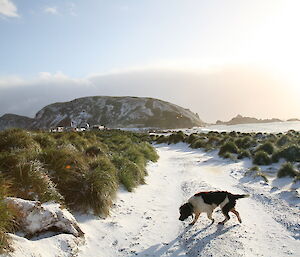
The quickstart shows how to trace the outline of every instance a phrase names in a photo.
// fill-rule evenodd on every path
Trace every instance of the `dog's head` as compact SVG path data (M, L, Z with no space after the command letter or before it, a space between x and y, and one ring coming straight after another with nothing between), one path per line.
M186 203L182 205L179 209L180 215L179 220L182 221L183 221L189 217L189 216L193 215L193 207L191 203Z

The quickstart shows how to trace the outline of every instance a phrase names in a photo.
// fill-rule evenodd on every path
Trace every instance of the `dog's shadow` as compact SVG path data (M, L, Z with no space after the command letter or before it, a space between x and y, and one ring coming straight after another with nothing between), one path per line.
M204 236L206 237L201 238L197 236L203 233L214 225L211 224L197 231L189 233L192 235L185 235L193 228L190 226L186 227L183 232L180 233L176 238L171 241L167 243L160 244L156 244L140 252L135 253L132 257L135 256L160 256L165 255L174 257L185 256L187 255L187 252L192 252L196 251L198 254L202 252L206 245L216 238L232 229L238 225L238 224L227 227L225 227L222 225L217 225L214 233Z

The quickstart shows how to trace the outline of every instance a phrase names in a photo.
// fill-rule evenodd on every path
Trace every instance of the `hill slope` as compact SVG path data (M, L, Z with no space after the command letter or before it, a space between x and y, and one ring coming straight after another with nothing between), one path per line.
M20 128L27 129L31 127L33 120L33 119L28 117L12 114L6 114L0 117L0 130L3 130L9 128Z

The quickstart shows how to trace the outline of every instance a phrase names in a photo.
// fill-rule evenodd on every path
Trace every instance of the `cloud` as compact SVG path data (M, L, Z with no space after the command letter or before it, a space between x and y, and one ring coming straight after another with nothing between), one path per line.
M0 78L0 116L6 113L12 113L33 117L37 111L49 104L56 102L69 101L80 97L101 95L116 96L130 96L151 97L160 99L174 103L199 114L200 118L207 122L214 122L218 119L227 120L238 114L260 118L269 118L273 117L284 118L299 117L300 104L297 98L297 94L289 89L287 85L278 81L261 71L238 68L225 68L208 72L204 70L198 72L179 70L151 68L145 69L130 69L111 72L104 74L96 74L83 78L72 78L61 72L54 73L42 72L36 77L29 80L18 77Z
M58 9L57 7L45 7L44 10L44 12L54 15L58 15L59 14Z
M8 17L19 17L17 10L17 8L14 3L10 0L0 0L0 15L2 15Z

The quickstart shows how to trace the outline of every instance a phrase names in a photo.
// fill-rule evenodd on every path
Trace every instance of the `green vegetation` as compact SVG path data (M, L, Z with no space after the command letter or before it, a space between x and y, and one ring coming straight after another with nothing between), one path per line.
M42 202L53 201L58 202L73 210L84 212L92 210L97 215L107 216L115 198L119 185L123 184L128 191L132 191L139 185L145 183L147 161L157 161L158 155L149 142L151 141L149 135L116 130L83 132L79 133L71 132L56 133L30 132L18 129L11 129L0 132L0 251L8 248L9 243L6 233L12 229L13 220L13 213L5 203L4 199L7 195L30 200L38 200ZM177 140L174 135L173 140Z
M275 134L261 133L242 133L233 131L232 133L211 131L207 133L194 133L187 135L180 131L172 134L153 137L150 139L158 144L163 143L170 144L180 142L188 143L191 148L196 149L200 148L206 151L217 150L219 154L222 158L239 159L248 158L252 159L254 165L269 165L283 159L289 162L300 162L300 133L295 131L290 131L284 134L282 133Z
M256 152L253 157L253 163L259 165L268 165L272 163L271 157L264 151L262 150L260 150Z
M235 143L230 141L225 143L221 146L218 154L220 155L218 156L223 156L227 153L232 153L236 154L238 153L238 149Z
M300 172L295 169L293 165L289 162L285 162L287 163L284 163L278 171L277 176L278 178L279 176L279 178L288 176L291 177L298 177L300 174Z

